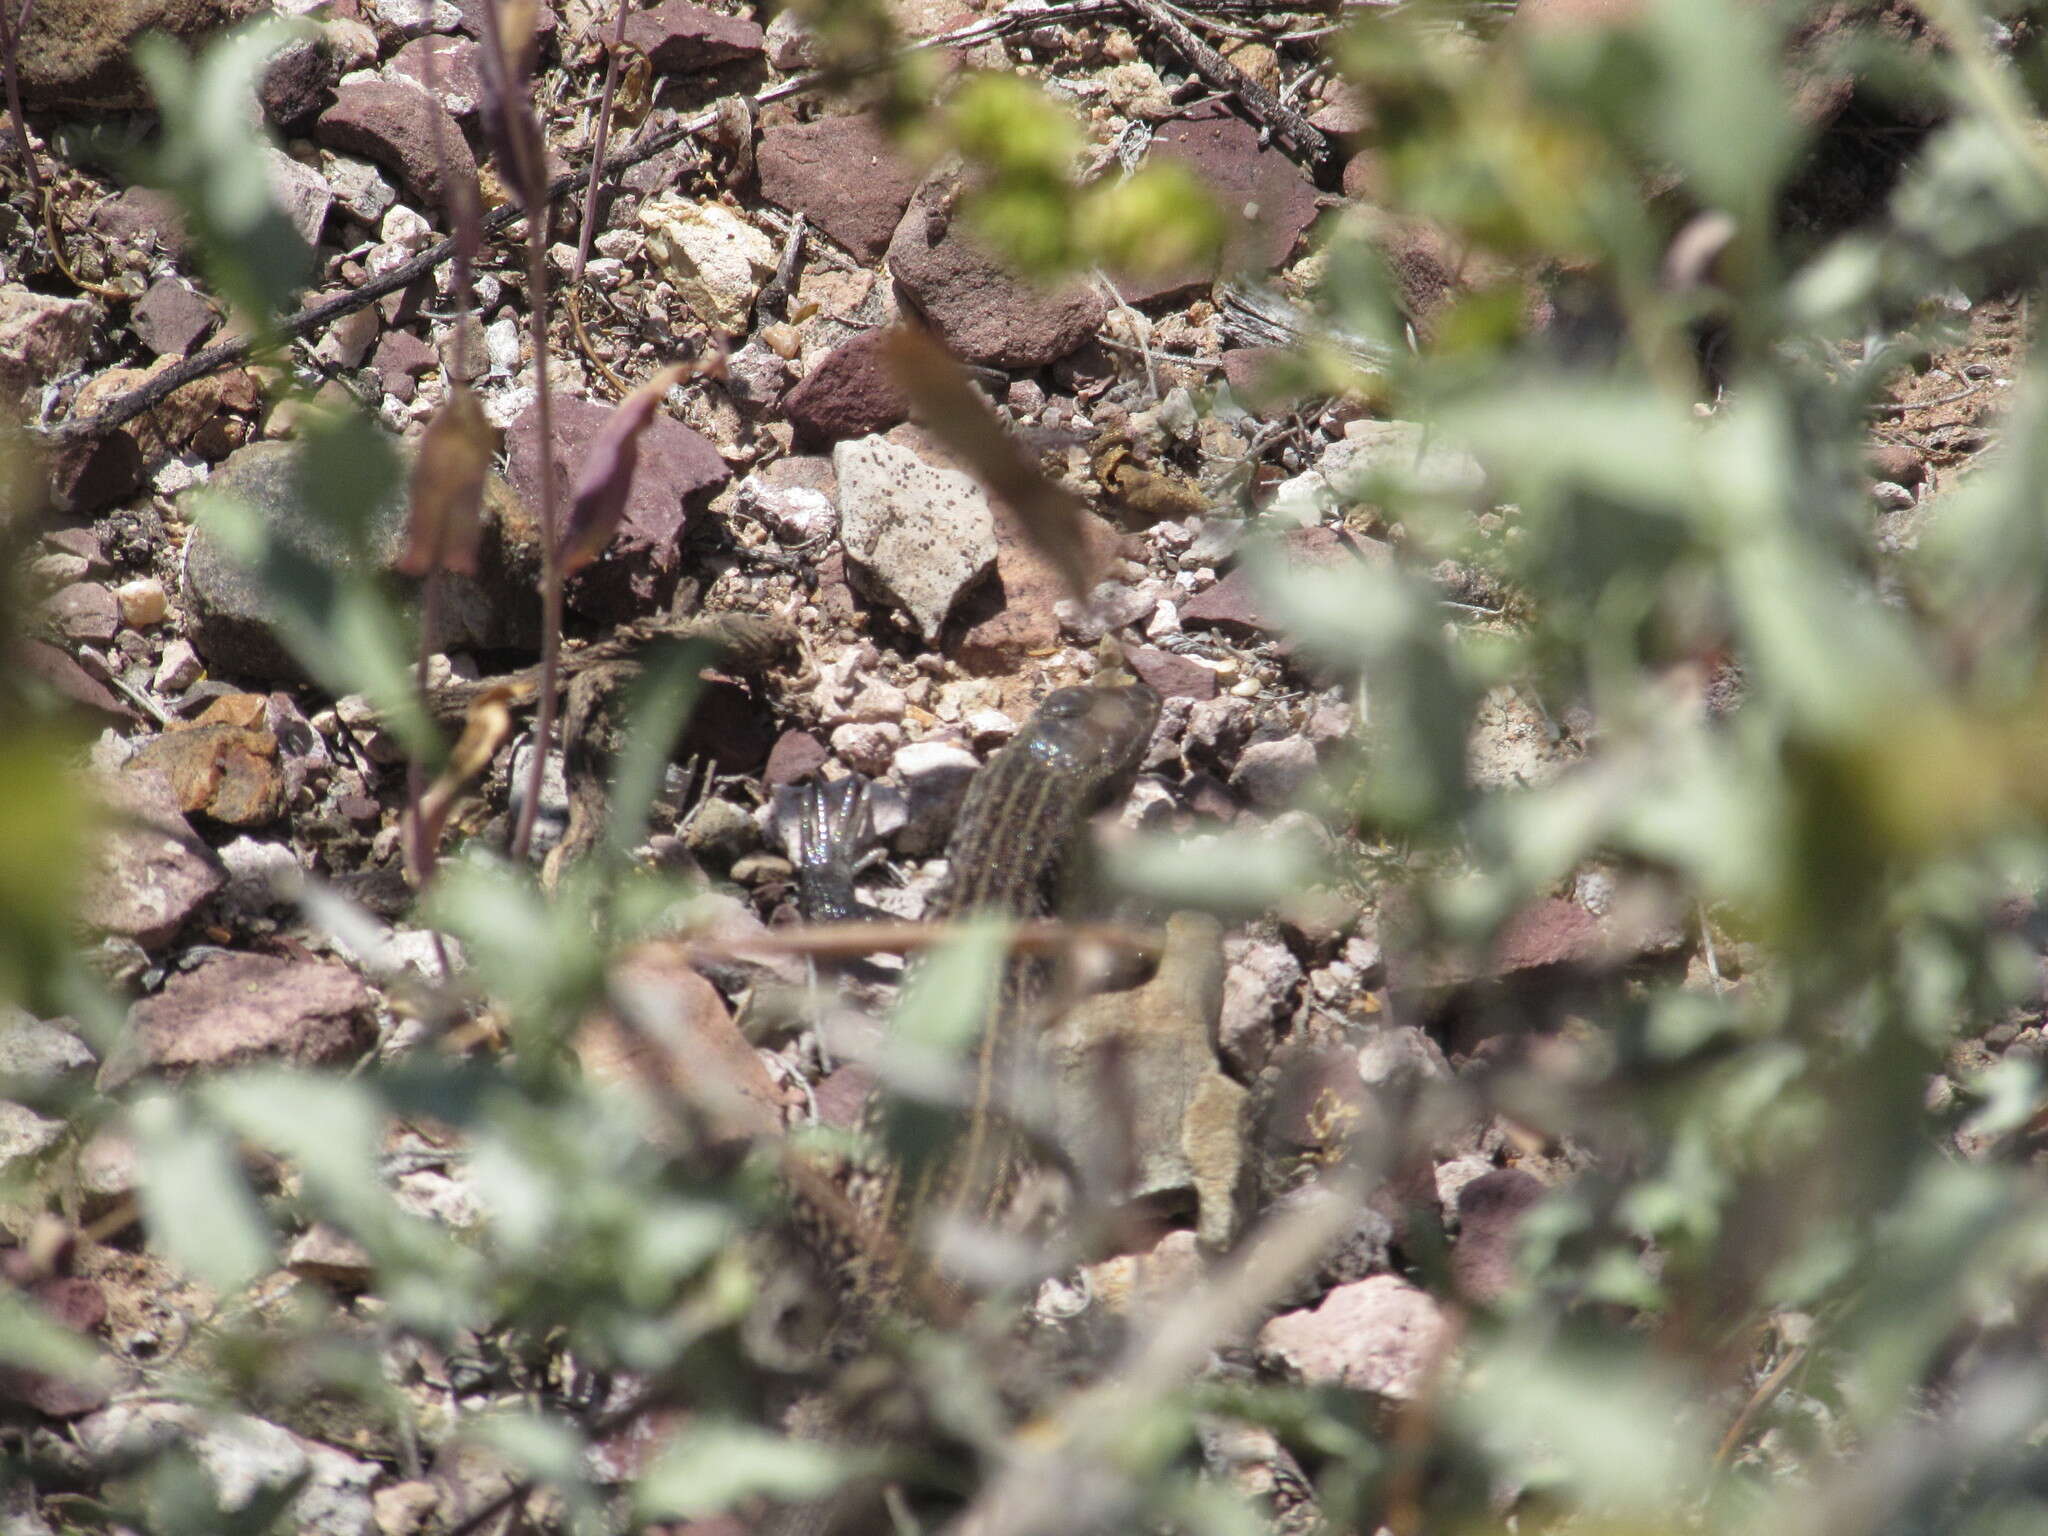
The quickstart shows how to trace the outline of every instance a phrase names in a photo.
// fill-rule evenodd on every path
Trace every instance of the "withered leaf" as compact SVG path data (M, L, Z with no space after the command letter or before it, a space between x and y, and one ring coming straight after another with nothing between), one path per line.
M437 569L470 575L476 572L481 506L485 482L496 446L495 434L476 395L464 385L457 384L425 428L412 471L406 545L395 567L402 574L421 577Z
M430 874L447 820L464 789L484 771L512 732L511 702L515 694L510 686L500 685L487 689L469 708L461 735L440 774L419 801L413 835L407 839L407 877L416 889L423 885Z
M569 576L597 557L610 542L620 522L637 462L639 434L650 424L666 392L690 372L688 365L671 365L658 371L618 404L588 447L572 494L568 517L559 547L562 575Z

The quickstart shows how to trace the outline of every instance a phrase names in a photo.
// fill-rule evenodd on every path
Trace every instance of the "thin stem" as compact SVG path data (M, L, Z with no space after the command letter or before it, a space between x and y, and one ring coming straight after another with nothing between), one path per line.
M536 196L529 201L528 276L540 465L540 513L543 599L541 677L526 790L510 849L512 859L522 861L527 857L544 782L545 763L556 710L556 688L563 617L563 577L560 569L557 500L546 305L546 203Z
M40 201L45 197L43 181L35 157L19 89L17 60L18 38L26 29L35 0L24 0L17 16L10 22L4 0L0 0L0 68L4 68L4 82L8 109L20 147L30 186Z
M587 186L577 253L571 280L571 286L581 283L593 241L598 189L604 162L613 104L623 49L623 34L627 11L625 0L619 0L614 35L609 51Z

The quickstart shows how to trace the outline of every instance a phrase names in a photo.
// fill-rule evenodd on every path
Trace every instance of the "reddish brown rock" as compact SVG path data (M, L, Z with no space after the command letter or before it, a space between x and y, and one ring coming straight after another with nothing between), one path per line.
M964 220L952 216L953 181L936 177L918 190L887 248L890 265L900 289L964 361L1002 368L1036 368L1059 360L1092 339L1106 312L1103 300L1090 287L1072 283L1055 290L1040 289L1013 274L968 235Z
M85 362L98 310L91 300L43 295L18 284L0 285L0 405L26 404L32 413L36 408L35 398L47 384L78 371Z
M1220 271L1268 271L1284 263L1317 214L1316 190L1292 159L1276 145L1261 145L1258 131L1219 102L1169 122L1153 138L1150 154L1188 167L1213 198L1225 222L1225 240L1220 262L1155 275L1118 277L1118 289L1129 302L1142 303L1173 296L1210 283Z
M130 323L137 336L150 351L159 356L185 356L218 325L219 315L202 295L174 275L157 279L130 311Z
M832 350L784 398L781 410L796 430L799 443L821 445L885 431L908 418L911 404L892 376L886 359L887 331L876 330L857 337Z
M866 116L833 116L802 124L775 124L762 132L756 160L761 195L786 209L805 213L813 224L867 265L877 260L886 249L917 185L917 175L900 159L874 122Z
M671 950L648 948L626 959L612 978L611 995L628 1000L639 1011L634 1028L608 1013L593 1014L578 1030L574 1047L585 1072L599 1081L646 1091L657 1106L672 1096L691 1106L716 1140L732 1141L778 1133L785 1099L711 983Z
M286 1255L285 1267L295 1275L347 1291L361 1291L373 1282L375 1271L367 1253L353 1239L325 1222L318 1222L293 1241Z
M361 155L396 175L407 192L437 217L446 204L448 175L465 185L474 185L477 171L475 160L455 120L440 103L414 85L385 80L356 80L338 87L334 104L321 114L313 130L316 141L330 148Z
M17 40L19 89L28 109L70 108L91 111L154 107L152 95L134 61L135 42L147 32L162 32L191 48L222 28L249 15L257 6L250 0L119 0L44 0L20 10L24 24Z
M874 1088L875 1076L869 1069L855 1065L847 1065L837 1069L815 1086L814 1095L819 1123L837 1129L853 1130L860 1125L866 1102Z
M451 115L467 124L477 119L484 96L480 44L469 39L429 34L409 41L389 60L388 71L407 77L423 90L430 89L430 55L432 60L431 75L438 80L438 100Z
M1180 616L1185 625L1211 626L1242 634L1270 632L1273 626L1260 601L1257 581L1249 570L1240 567L1181 605ZM1384 547L1336 529L1318 526L1291 530L1283 541L1289 564L1325 566L1356 558L1379 560L1389 556Z
M1460 1231L1450 1259L1453 1283L1463 1299L1478 1305L1493 1305L1513 1290L1518 1281L1518 1253L1523 1218L1548 1194L1544 1184L1520 1169L1501 1169L1480 1175L1463 1186L1456 1197Z
M146 248L153 248L182 261L191 255L190 238L174 200L166 194L139 187L130 187L97 204L88 220L93 229L114 242Z
M108 1402L112 1372L89 1369L77 1375L53 1375L18 1366L0 1366L0 1401L18 1402L49 1418L74 1418L97 1410ZM107 1318L107 1302L99 1285L86 1278L49 1275L26 1286L25 1298L33 1309L62 1329L87 1337L101 1331Z
M1215 671L1185 656L1151 647L1143 647L1126 652L1126 659L1135 676L1153 688L1163 697L1180 697L1201 700L1215 697L1220 689Z
M1600 925L1595 917L1579 904L1560 898L1539 902L1517 914L1505 927L1495 945L1492 969L1498 974L1560 965L1589 963L1598 957L1601 949Z
M294 960L272 955L233 953L211 956L191 971L172 976L160 993L137 1001L129 1011L128 1036L101 1074L101 1088L109 1089L150 1067L172 1072L226 1067L269 1058L304 1066L333 1064L353 1058L374 1043L375 1033L370 1017L371 994L356 973L336 962Z
M598 621L619 622L665 608L679 575L681 538L689 510L715 492L731 475L727 465L706 437L659 412L640 436L637 465L618 530L605 554L570 581L569 599L575 610ZM611 416L611 407L559 393L553 401L554 465L562 509L592 440ZM529 509L539 507L541 463L537 406L529 406L508 432L509 481Z
M1873 478L1913 488L1924 482L1927 474L1926 460L1920 450L1910 444L1900 443L1881 443L1870 449L1868 462Z
M1285 1314L1269 1321L1258 1333L1258 1350L1295 1378L1314 1385L1337 1385L1396 1403L1413 1401L1420 1395L1450 1338L1450 1326L1441 1309L1425 1292L1391 1275L1379 1275L1335 1288L1315 1310Z
M647 56L656 73L681 74L703 71L741 59L761 56L763 49L763 31L752 21L719 13L679 0L667 0L651 9L628 15L625 26L625 42Z
M95 711L125 722L137 719L136 712L62 649L39 640L21 640L8 649L8 662L39 679L58 694Z
M1243 401L1260 402L1273 392L1270 377L1276 364L1292 356L1287 349L1274 347L1244 347L1225 350L1220 358L1225 380L1233 392Z
M58 511L79 515L93 514L127 498L142 486L145 468L143 456L135 438L126 431L115 431L98 437L63 445L47 460L48 488L51 504Z
M994 674L1007 671L1026 655L1046 651L1058 643L1061 625L1054 603L1070 595L1063 577L1028 541L1006 512L996 518L997 554L995 580L978 589L962 603L961 613L969 625L954 655L970 671ZM1099 567L1122 551L1121 537L1109 523L1091 513L1082 513L1085 536L1093 559Z
M160 773L170 785L179 809L186 814L203 814L229 825L254 826L274 820L283 807L284 786L277 762L278 742L268 728L252 728L234 720L223 710L236 696L217 700L200 720L189 726L175 726L142 746L124 767L124 772ZM260 709L264 702L260 696L246 694Z
M146 948L155 948L172 938L196 910L226 882L226 872L219 859L193 833L162 774L126 774L98 783L109 814L83 880L78 916L88 927L134 940Z
M106 644L118 633L121 620L118 600L110 589L97 583L77 582L64 586L41 605L43 613L67 639Z
M413 398L417 380L440 366L439 356L432 346L408 330L393 330L383 333L371 358L371 366L377 372L386 391L408 401Z
M770 751L764 773L767 784L774 787L796 784L816 773L829 756L828 748L816 737L808 732L793 730L783 733Z
M283 47L265 66L257 88L258 102L267 120L288 132L296 132L328 102L329 90L339 70L339 61L321 41L304 37Z

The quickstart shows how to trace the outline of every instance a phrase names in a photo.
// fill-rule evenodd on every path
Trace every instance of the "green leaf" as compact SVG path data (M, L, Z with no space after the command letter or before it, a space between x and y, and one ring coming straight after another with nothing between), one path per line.
M93 1344L79 1334L52 1321L19 1290L11 1287L0 1290L0 1361L8 1366L71 1380L92 1380L107 1372L107 1364Z
M152 1243L183 1268L224 1292L238 1289L275 1266L272 1232L240 1168L234 1143L218 1126L199 1120L184 1101L168 1093L151 1093L131 1106L130 1123L139 1147L140 1200Z
M425 714L413 683L414 635L371 572L344 569L301 550L274 534L255 510L236 497L204 488L195 493L196 516L205 521L237 562L246 568L274 608L274 622L294 655L315 679L337 694L362 693L412 755L431 762L443 752L440 735Z
M1777 40L1766 8L1730 0L1662 0L1650 9L1648 33L1669 75L1657 95L1656 128L1660 147L1687 171L1699 198L1733 213L1758 234L1772 195L1800 141L1776 62Z
M703 646L688 645L660 649L645 657L642 673L627 690L622 717L629 722L615 762L605 836L613 854L622 859L645 838L650 812L676 741L701 689L698 674L707 657Z
M1268 912L1330 876L1323 853L1311 836L1235 829L1221 833L1184 839L1162 836L1140 837L1121 847L1108 873L1119 888L1173 907L1241 915Z
M275 148L255 101L255 85L267 63L287 41L306 34L308 28L267 17L225 33L191 56L164 34L154 33L135 42L133 56L158 101L163 128L159 147L145 160L144 179L175 196L184 212L213 285L260 329L268 327L312 274L311 250L274 201L264 151Z
M789 1439L742 1423L706 1417L687 1423L638 1483L634 1499L641 1519L690 1519L725 1513L746 1499L762 1496L787 1504L813 1500L828 1495L860 1467L862 1459L822 1443Z

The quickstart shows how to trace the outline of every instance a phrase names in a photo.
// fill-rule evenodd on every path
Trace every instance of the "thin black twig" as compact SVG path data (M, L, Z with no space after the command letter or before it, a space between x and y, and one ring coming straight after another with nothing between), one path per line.
M1317 181L1324 181L1336 164L1336 151L1329 138L1311 124L1306 116L1280 99L1195 34L1178 13L1160 0L1128 0L1130 7L1144 17L1209 85L1234 94L1245 111L1272 132L1282 143L1309 162L1309 169Z

